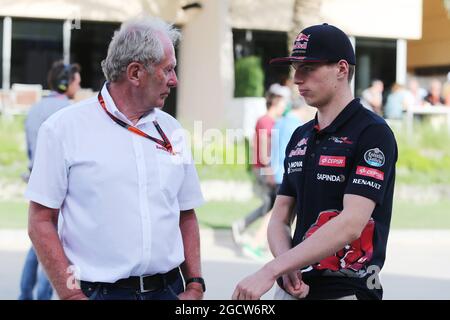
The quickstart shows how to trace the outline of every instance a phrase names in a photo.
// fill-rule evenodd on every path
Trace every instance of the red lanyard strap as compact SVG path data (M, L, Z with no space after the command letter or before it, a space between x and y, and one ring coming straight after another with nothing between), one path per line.
M163 139L164 140L158 139L149 135L137 128L128 124L121 120L116 117L107 110L104 100L100 91L98 95L98 100L100 104L103 109L112 120L121 126L129 131L139 135L148 139L156 143L164 148L167 152L173 153L173 149L171 144L165 133L163 131L156 120L152 122Z

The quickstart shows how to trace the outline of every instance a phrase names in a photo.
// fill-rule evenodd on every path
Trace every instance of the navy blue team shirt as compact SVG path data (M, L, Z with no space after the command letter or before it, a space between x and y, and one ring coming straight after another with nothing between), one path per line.
M382 288L377 276L384 263L392 209L395 175L395 165L398 153L394 135L384 119L363 107L358 99L353 99L330 125L322 130L318 127L317 117L299 128L294 132L286 149L283 181L278 194L296 198L297 219L292 245L296 246L327 222L337 216L343 210L343 198L345 194L354 194L373 200L376 204L370 220L359 238L332 256L302 270L303 280L311 287L307 299L331 299L354 294L360 299L382 299Z

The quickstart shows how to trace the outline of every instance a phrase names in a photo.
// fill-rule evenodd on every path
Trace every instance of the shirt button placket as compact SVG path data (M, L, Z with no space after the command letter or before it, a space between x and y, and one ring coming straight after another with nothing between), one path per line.
M141 137L136 137L135 145L136 159L138 170L138 189L141 213L142 229L142 248L143 256L141 268L142 272L144 272L150 258L151 252L150 244L151 234L149 210L147 202L147 191L146 184L147 169L145 163L143 154L144 150L143 149L145 144Z

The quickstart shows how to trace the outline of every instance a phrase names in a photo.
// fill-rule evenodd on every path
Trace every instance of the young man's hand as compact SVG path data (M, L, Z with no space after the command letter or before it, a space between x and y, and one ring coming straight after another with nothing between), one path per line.
M309 291L309 286L305 283L302 280L302 276L300 271L295 271L288 274L283 275L282 277L284 290L294 297L301 299L305 298L308 295Z
M263 268L239 282L232 296L232 300L259 300L265 293L271 289L276 279L273 273L267 267L263 267Z

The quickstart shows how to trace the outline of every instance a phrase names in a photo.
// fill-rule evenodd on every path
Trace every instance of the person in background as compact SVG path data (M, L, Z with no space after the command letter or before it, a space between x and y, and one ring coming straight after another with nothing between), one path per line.
M303 124L301 117L301 107L305 105L304 99L301 97L293 102L288 113L277 120L272 130L271 143L271 158L270 165L272 170L277 193L281 184L284 171L283 163L286 147L294 130ZM262 257L267 250L267 229L271 214L271 209L264 217L250 243L245 245L244 248L250 247L251 252L257 252L257 257Z
M407 108L407 92L399 83L394 83L390 92L387 98L384 113L385 118L390 119L398 120L403 118L403 113Z
M298 99L294 100L290 111L285 115L276 121L273 130L271 148L271 167L274 174L275 183L277 186L277 191L281 184L284 172L284 167L283 165L285 157L285 150L293 132L300 126L304 124L302 117L301 108L306 105L304 99L301 95Z
M77 64L66 65L63 61L55 61L49 71L47 79L48 86L51 91L49 95L44 97L38 102L31 107L25 122L27 153L29 161L29 173L24 176L24 180L28 183L29 174L32 170L35 156L36 144L39 128L50 116L70 104L70 100L74 99L75 95L80 88L81 77L80 74L80 66ZM20 283L20 293L19 300L34 300L33 290L37 284L36 300L48 300L52 298L53 290L44 270L38 261L33 245L28 251L22 273Z
M290 90L286 87L276 83L270 86L266 95L266 102L267 110L266 114L258 119L255 128L255 132L253 148L254 159L253 172L256 178L255 189L257 195L261 197L262 201L262 205L243 218L236 221L232 224L232 233L234 242L238 245L242 245L243 252L251 257L258 258L262 257L264 253L260 245L262 243L261 232L257 232L255 236L249 241L244 241L243 232L256 221L270 212L274 202L276 194L276 185L271 167L271 140L274 124L282 115L285 110L287 102L290 97ZM264 221L261 226L264 228Z
M447 79L443 86L442 92L443 100L444 98L444 103L446 106L450 106L450 72L448 72L447 77Z
M425 98L425 103L429 105L435 106L438 105L442 105L444 104L444 100L442 96L442 86L441 82L437 79L433 79L430 83L429 91L426 97Z
M415 78L411 78L408 82L408 89L406 95L406 103L408 108L411 107L419 107L424 105L424 99L427 94L427 92L424 88L420 87L419 81Z
M383 95L384 85L381 80L375 79L377 80L373 80L371 86L363 91L361 97L362 95L361 103L368 109L374 112L379 115L382 115L382 109Z

